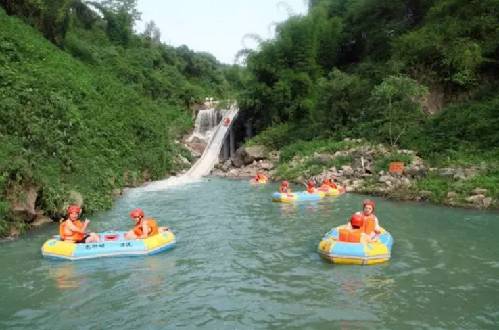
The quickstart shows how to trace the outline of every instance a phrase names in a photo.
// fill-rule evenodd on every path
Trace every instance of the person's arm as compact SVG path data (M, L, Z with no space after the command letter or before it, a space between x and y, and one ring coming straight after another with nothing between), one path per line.
M70 235L71 234L74 232L85 234L85 231L86 225L81 229L74 225L71 220L66 220L66 228L70 230L71 231ZM87 221L86 223L88 223Z
M86 219L85 220L83 224L83 228L82 229L83 233L87 233L86 232L87 227L90 222L90 220Z

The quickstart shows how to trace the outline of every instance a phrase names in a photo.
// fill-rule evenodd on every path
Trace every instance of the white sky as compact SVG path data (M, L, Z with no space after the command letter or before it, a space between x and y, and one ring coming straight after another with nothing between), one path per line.
M265 39L272 38L274 29L272 23L281 22L290 16L290 10L293 14L300 15L306 14L308 0L287 0L283 1L277 0L138 0L138 10L142 13L141 20L137 25L137 30L142 32L146 22L153 20L161 31L161 41L173 46L187 45L191 50L209 52L215 56L220 62L230 64L234 63L235 54L244 47L242 38L247 34L256 34ZM247 37L244 42L247 48L256 48L256 42Z

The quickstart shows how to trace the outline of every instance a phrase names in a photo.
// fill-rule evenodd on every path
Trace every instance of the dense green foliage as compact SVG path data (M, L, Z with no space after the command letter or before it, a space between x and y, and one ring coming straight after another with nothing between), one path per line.
M246 60L251 77L246 82L244 91L239 100L242 110L253 116L258 130L274 126L300 129L308 134L298 136L290 130L281 136L281 143L293 143L298 138L305 140L321 138L352 136L415 149L425 156L451 154L455 152L496 149L499 144L499 134L497 130L499 117L497 88L499 84L499 1L427 0L408 1L352 0L310 0L308 15L292 17L278 27L276 38L261 44L259 50L250 53ZM261 139L265 141L272 131L267 131Z
M259 134L249 141L282 151L276 175L289 179L300 180L351 160L339 157L331 158L318 155L346 137L359 138L393 147L413 149L432 167L476 168L476 175L466 180L456 180L433 172L417 182L412 191L399 193L417 196L424 190L429 200L445 203L449 190L458 195L456 203L468 206L466 199L477 186L488 190L487 195L498 201L499 163L499 76L499 0L310 0L308 15L292 17L278 27L275 39L262 43L257 51L249 52L246 61L249 73L239 100L243 115L253 119ZM386 170L390 161L410 161L396 153L375 160L375 171ZM365 192L375 191L378 181L371 177L372 189Z
M38 192L36 207L51 216L60 215L65 204L71 202L69 192L73 190L83 194L86 212L110 207L113 190L124 186L137 185L149 179L162 178L178 168L177 155L185 151L173 140L192 126L189 106L209 96L224 98L231 94L224 72L237 75L233 68L221 66L212 55L195 53L186 47L174 48L160 43L157 36L150 30L141 35L133 34L134 1L109 1L91 6L79 1L47 1L37 0L15 1L1 0L0 4L11 14L18 14L20 18L10 17L0 7L0 138L0 235L7 233L15 218L11 210L12 200L22 200L27 187L35 187Z

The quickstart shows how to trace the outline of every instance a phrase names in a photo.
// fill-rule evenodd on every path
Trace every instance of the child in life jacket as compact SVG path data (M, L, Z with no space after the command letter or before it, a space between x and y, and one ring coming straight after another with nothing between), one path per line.
M137 208L130 212L130 217L135 223L134 228L125 234L125 239L129 240L138 239L143 239L157 234L164 231L168 231L168 227L158 227L156 220L149 218L145 219L145 215L143 209Z
M377 235L381 233L381 228L379 224L378 218L375 216L374 212L375 206L375 202L369 199L367 199L362 202L363 208L363 212L357 212L354 214L362 216L363 220L362 231L366 234L370 241L373 241L377 239ZM349 222L346 227L349 228L353 228Z
M266 182L268 178L264 174L260 173L257 173L255 177L254 178L255 181L258 182Z
M285 181L282 182L280 186L279 191L281 193L287 193L287 194L291 193L291 189L289 187L289 182L285 180Z
M83 223L79 218L81 212L81 208L77 205L70 205L67 210L67 214L68 218L62 221L59 228L60 236L61 240L68 241L76 243L93 243L99 241L99 236L94 233L87 233L86 228L90 222L87 218Z
M313 180L309 180L307 183L307 192L310 193L314 193L316 192L315 183Z
M339 229L339 240L344 242L357 243L364 243L369 241L368 237L362 230L364 223L363 215L355 213L352 216L350 220L346 225Z
M334 189L338 189L337 185L334 182L333 183L331 179L327 178L323 180L322 187L330 187Z

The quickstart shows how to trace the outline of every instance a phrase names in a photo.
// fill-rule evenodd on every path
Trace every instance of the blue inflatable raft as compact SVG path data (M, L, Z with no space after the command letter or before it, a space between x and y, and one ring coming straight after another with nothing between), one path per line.
M126 256L143 256L156 254L173 248L176 243L175 236L172 231L167 230L145 239L129 240L124 240L125 231L112 231L99 233L100 238L100 242L94 243L76 243L60 240L59 236L55 236L44 243L41 249L42 255L47 258L65 260L77 260L103 257Z
M291 193L284 193L276 192L272 194L272 201L276 202L280 202L287 203L299 201L315 201L319 200L325 196L325 192L309 193L306 191L299 191L301 192Z
M332 230L325 234L318 247L318 251L321 256L333 263L342 264L351 264L368 265L381 263L390 260L392 246L394 241L390 233L382 228L381 232L378 238L375 242L367 243L357 243L338 241L340 227L332 228Z

